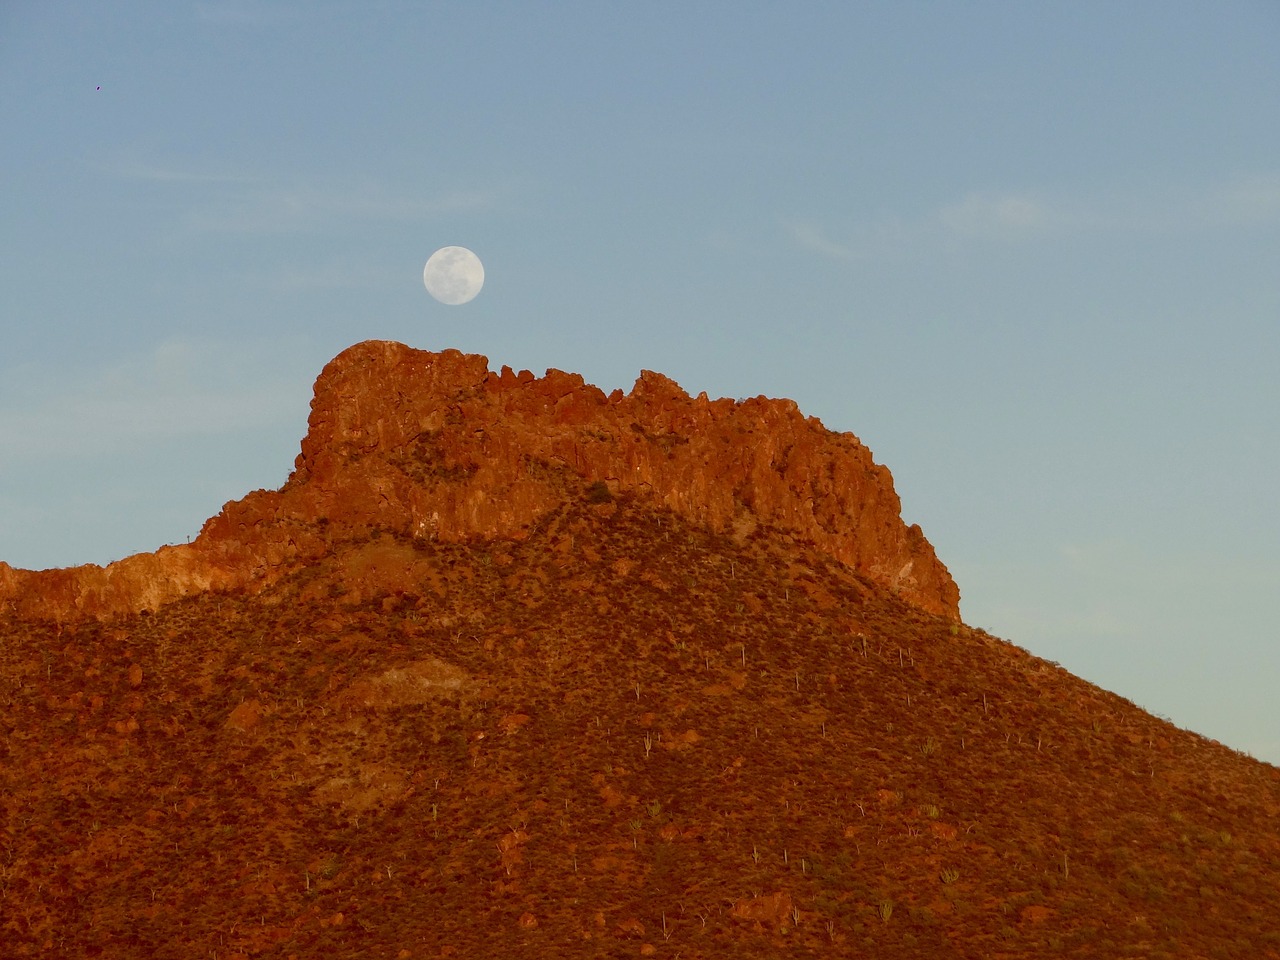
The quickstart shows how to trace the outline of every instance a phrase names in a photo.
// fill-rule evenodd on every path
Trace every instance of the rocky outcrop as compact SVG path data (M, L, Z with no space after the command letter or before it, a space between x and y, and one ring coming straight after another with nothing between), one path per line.
M577 375L550 369L541 379L506 367L494 374L484 356L416 350L395 342L367 341L346 350L325 366L316 383L307 433L290 479L280 491L258 491L225 506L189 545L166 547L108 565L35 572L0 566L0 609L49 618L151 609L168 600L211 588L256 588L326 554L333 544L380 529L422 539L516 538L585 483L606 484L612 494L636 494L715 530L740 532L757 524L788 530L926 611L958 618L958 589L918 527L904 525L890 474L852 434L830 432L789 400L693 398L663 375L644 370L629 394L603 392Z

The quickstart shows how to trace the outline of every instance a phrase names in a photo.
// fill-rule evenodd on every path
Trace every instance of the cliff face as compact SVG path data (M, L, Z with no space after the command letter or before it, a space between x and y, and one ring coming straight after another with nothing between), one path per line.
M108 566L32 572L0 565L0 609L47 618L132 612L212 588L259 590L304 563L323 557L335 543L381 529L409 537L456 541L477 537L521 538L531 524L585 483L605 483L614 494L635 493L711 529L742 535L759 523L790 531L923 610L958 618L958 589L918 527L904 525L890 474L852 434L830 432L788 400L692 398L662 374L643 371L630 393L605 394L576 375L550 369L543 378L505 368L494 374L483 356L419 351L395 342L369 341L348 348L327 365L317 379L307 433L290 479L280 491L258 491L228 505L207 523L193 543L129 557Z

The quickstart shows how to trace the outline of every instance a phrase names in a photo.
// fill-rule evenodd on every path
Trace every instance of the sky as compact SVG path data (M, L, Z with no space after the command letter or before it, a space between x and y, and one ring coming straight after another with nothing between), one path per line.
M226 501L285 482L305 431L312 381L342 348L370 337L485 354L493 368L574 370L608 391L657 369L696 395L789 397L831 429L855 433L892 472L907 523L919 523L960 586L963 618L1179 724L1280 764L1280 628L1273 610L1280 588L1280 5L1273 2L1027 2L518 2L5 0L0 18L0 559L27 569L104 562L191 538ZM463 307L438 304L423 289L422 264L438 246L471 247L486 267L483 292Z

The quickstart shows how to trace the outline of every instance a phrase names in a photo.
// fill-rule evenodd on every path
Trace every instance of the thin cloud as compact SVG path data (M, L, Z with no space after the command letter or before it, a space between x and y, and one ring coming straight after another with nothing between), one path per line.
M227 346L170 341L148 353L111 366L92 377L79 377L72 373L27 367L5 371L6 387L0 395L0 464L6 467L38 461L90 458L181 436L207 436L271 425L296 416L298 397L306 395L305 384L276 374L255 379L245 376L240 349Z
M177 165L166 165L135 161L120 161L102 165L102 169L110 175L125 179L163 183L200 184L244 184L253 182L252 178L232 173L184 168Z
M271 289L280 292L293 292L319 290L385 289L389 286L404 281L404 274L385 265L363 264L342 260L331 262L322 266L278 271L272 274L265 284Z
M252 184L255 178L222 162L205 158L198 161L182 157L152 155L132 149L119 149L102 156L87 156L83 162L86 167L100 174L117 179L152 183L195 184Z
M827 237L822 228L810 222L793 222L787 226L788 232L792 239L803 248L827 258L840 261L849 261L861 259L861 255L853 248L834 241Z
M944 206L938 213L938 221L947 232L968 237L1002 239L1020 238L1042 232L1055 219L1045 203L1028 195L1011 193L999 194L970 193L957 202Z
M510 184L446 189L425 196L418 188L398 189L376 181L279 183L213 162L196 163L178 159L116 155L88 163L107 177L144 183L219 188L190 195L185 226L197 232L272 234L306 229L323 222L342 221L417 222L445 214L488 211L499 208L512 189Z
M859 224L853 239L842 241L834 240L823 227L811 221L793 221L786 225L787 236L798 246L832 261L853 262L953 237L1002 241L1018 241L1042 235L1071 221L1044 201L1026 194L1014 193L974 193L913 219L888 216L876 221Z
M1267 173L1239 177L1211 187L1195 205L1199 210L1203 219L1213 223L1228 225L1248 225L1280 223L1280 173Z
M1280 172L1263 172L1195 185L1169 185L1074 197L1049 198L1020 192L972 193L939 209L936 221L945 232L962 237L1008 240L1038 238L1067 231L1161 235L1228 226L1266 226L1280 224Z
M442 214L495 209L499 205L500 190L469 190L445 192L431 197L393 194L380 187L331 188L312 185L257 189L231 202L205 206L191 213L186 224L198 232L269 233L293 232L331 221L354 221L419 222Z
M1209 183L1135 188L1075 196L1020 190L971 191L915 217L896 218L890 215L876 221L861 222L842 231L846 239L834 240L827 227L810 220L796 220L785 224L787 237L797 246L833 261L848 262L882 256L891 251L928 249L933 244L961 241L1004 243L1040 242L1072 234L1163 236L1226 227L1268 227L1280 224L1280 172L1262 172Z
M237 2L214 2L208 0L194 4L194 11L198 20L214 26L239 28L268 26L289 19L296 19L297 12L293 7L278 3L272 4L245 2L241 0Z

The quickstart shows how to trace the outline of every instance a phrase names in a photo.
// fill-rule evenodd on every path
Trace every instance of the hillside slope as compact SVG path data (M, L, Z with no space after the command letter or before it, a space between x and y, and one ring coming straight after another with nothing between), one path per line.
M849 563L783 515L777 524L747 510L716 524L644 489L551 460L532 472L550 498L531 519L500 530L423 537L391 506L372 523L354 495L316 502L314 492L390 476L388 463L434 446L384 433L375 444L306 446L289 486L250 497L271 512L232 505L202 535L249 555L287 528L299 553L257 565L256 575L136 610L53 606L18 589L0 619L0 956L395 958L584 957L1279 957L1280 772L1166 722L918 599L875 564ZM445 447L414 482L441 491L478 475ZM352 412L339 418L348 437L369 429ZM309 439L328 408L319 389Z

